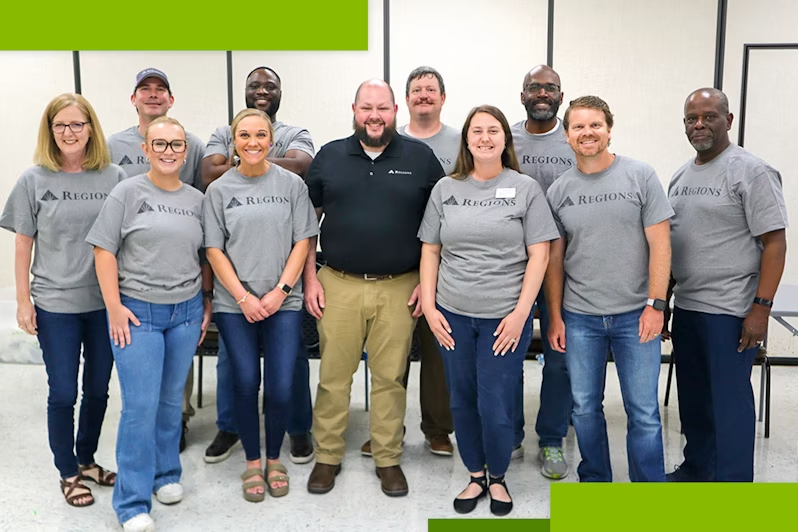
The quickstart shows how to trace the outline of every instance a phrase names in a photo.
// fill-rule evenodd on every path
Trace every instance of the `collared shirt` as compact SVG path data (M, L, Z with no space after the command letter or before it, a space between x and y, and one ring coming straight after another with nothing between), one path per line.
M353 136L328 143L319 152L307 172L306 181L314 208L323 208L325 216L321 230L321 246L327 263L333 268L352 273L399 274L417 269L420 261L421 242L416 237L432 187L445 174L432 149L420 141L397 135L377 158L372 160L364 151L358 139Z

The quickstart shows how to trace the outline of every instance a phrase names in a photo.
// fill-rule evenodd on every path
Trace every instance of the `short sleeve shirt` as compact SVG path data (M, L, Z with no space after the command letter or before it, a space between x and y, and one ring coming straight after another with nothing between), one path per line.
M402 126L397 130L400 134L420 141L428 145L433 151L443 168L446 175L452 174L454 170L460 147L461 139L461 133L456 129L443 123L440 131L431 137L423 138L413 137L406 132L407 126Z
M278 121L273 124L274 132L274 141L268 155L269 157L280 158L284 157L287 152L293 150L299 150L313 157L315 152L313 143L310 133L305 129L288 125ZM206 148L204 156L219 155L229 158L233 152L233 140L230 125L217 128L213 133Z
M526 120L517 123L511 127L515 149L521 173L528 175L537 181L545 193L551 185L562 173L576 166L575 156L564 135L562 124L559 120L556 127L552 131L542 134L531 134L526 129Z

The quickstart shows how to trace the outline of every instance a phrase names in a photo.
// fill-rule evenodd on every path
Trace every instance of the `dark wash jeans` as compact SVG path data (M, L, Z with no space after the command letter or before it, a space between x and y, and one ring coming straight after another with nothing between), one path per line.
M107 317L105 309L83 313L55 313L36 307L38 331L38 338L43 354L49 384L47 416L49 442L56 466L62 478L78 475L78 464L87 465L93 464L107 404L109 381L113 365L113 356L109 342ZM77 437L75 437L74 408L78 393L78 378L81 350L84 361L82 385L82 396L78 424Z

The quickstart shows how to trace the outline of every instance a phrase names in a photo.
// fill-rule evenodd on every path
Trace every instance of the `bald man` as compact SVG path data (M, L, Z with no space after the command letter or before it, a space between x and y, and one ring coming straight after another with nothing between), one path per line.
M750 380L753 360L766 333L770 310L785 264L787 219L780 173L765 162L731 142L728 135L733 120L726 95L714 88L701 88L688 95L684 108L685 134L696 152L696 156L676 172L669 187L669 198L675 214L671 222L672 264L675 298L672 329L681 425L686 438L684 461L678 469L665 477L670 481L725 481L752 482L754 476L755 408Z
M365 345L372 377L370 421L371 448L382 490L387 496L402 496L408 493L407 481L400 466L406 391L402 384L416 320L421 314L418 285L421 244L416 236L431 189L445 173L432 150L425 143L396 134L397 107L391 87L381 79L361 83L352 106L354 135L328 143L318 152L305 177L317 215L325 214L320 240L327 264L316 273L315 242L304 269L305 300L308 311L318 319L321 359L319 382L313 418L313 432L316 442L316 463L308 481L308 492L320 494L332 490L343 459L352 379Z
M559 75L547 65L537 65L524 76L520 101L526 110L527 118L513 125L511 129L521 172L536 180L545 193L554 181L565 171L575 166L574 154L565 137L562 125L557 115L563 96ZM569 378L565 361L565 355L552 349L547 338L549 315L544 292L541 288L536 301L541 327L544 358L543 378L540 393L540 404L535 429L538 436L538 448L537 457L541 467L541 474L552 479L561 479L568 475L568 466L562 451L562 442L567 434L573 405ZM519 387L517 400L519 407L516 423L513 458L520 458L523 454L522 442L524 437L523 379Z

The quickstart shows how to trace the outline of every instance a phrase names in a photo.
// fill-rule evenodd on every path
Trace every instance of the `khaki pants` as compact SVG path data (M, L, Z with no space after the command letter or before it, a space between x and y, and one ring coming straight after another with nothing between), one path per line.
M368 355L368 365L371 372L371 395L370 426L372 453L377 468L399 465L402 449L403 426L406 406L406 392L403 381L416 320L412 316L412 308L406 304L419 281L418 271L403 274L387 280L371 281L324 267L317 274L325 292L326 307L318 324L321 358L318 390L313 414L313 434L317 442L316 459L318 463L337 465L342 461L345 449L344 434L348 421L351 387L364 347Z
M188 422L189 418L195 415L195 411L190 402L193 393L194 381L194 365L192 361L184 388L182 411L182 418L183 422Z
M420 355L420 391L421 429L425 436L429 438L451 434L453 430L453 422L450 407L449 396L442 357L437 342L426 320L423 316L418 319L418 323L415 331L419 341ZM410 367L410 357L407 364L403 385L407 388L408 378Z

